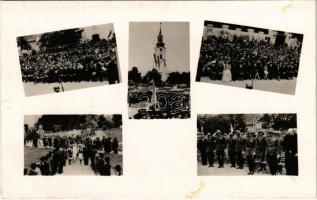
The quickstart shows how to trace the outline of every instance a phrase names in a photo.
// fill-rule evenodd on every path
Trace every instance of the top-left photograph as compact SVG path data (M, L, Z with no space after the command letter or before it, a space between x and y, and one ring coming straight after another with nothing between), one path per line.
M33 35L23 36L17 38L17 42L19 53L20 64L25 95L30 96L52 93L64 92L77 89L113 84L120 83L120 78L119 65L116 40L113 24L111 24L89 26L80 28L75 28Z

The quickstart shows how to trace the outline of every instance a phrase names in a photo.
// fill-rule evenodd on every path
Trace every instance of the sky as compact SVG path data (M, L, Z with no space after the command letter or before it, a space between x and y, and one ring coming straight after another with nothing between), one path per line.
M37 124L38 119L43 115L25 115L24 120L24 124L26 124L31 127L33 127L36 122Z
M143 76L145 73L153 68L153 54L159 31L160 26L159 22L131 22L129 25L129 70L136 65ZM162 22L162 30L163 40L165 44L166 50L167 67L169 72L177 71L182 72L189 72L189 22Z

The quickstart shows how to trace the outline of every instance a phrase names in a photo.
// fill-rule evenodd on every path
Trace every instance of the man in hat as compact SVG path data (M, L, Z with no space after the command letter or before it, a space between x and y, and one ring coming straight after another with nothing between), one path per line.
M235 131L236 138L235 153L237 161L237 165L238 165L237 169L243 169L244 165L244 161L242 153L245 149L244 139L241 136L241 132L238 130Z
M285 162L286 174L289 175L293 175L297 176L298 174L298 166L297 147L297 135L295 130L290 130L290 128L287 132L287 136L286 134L282 143L282 146L285 151Z
M224 161L225 155L224 151L226 147L226 142L224 137L220 130L217 130L216 133L216 153L218 160L218 164L219 164L218 168L223 168L224 166Z
M213 167L215 155L216 142L216 138L210 133L208 133L205 141L206 147L206 151L209 167Z
M256 141L254 132L248 132L245 144L246 150L246 156L248 164L249 170L249 171L248 175L252 175L254 174L255 166L254 160L256 144Z
M273 132L274 131L270 131L268 132L269 136L267 139L266 153L267 155L267 162L269 166L270 170L270 172L272 175L276 175L278 166L278 160L277 160L280 150L280 142L278 138L277 138Z
M206 136L203 138L199 138L197 142L197 147L200 153L200 154L202 165L207 165L207 155L206 148L207 150L206 142L205 138Z
M265 157L266 144L266 140L264 136L264 132L263 131L259 131L256 139L256 158L261 162L263 162Z
M235 149L236 144L236 140L233 136L233 133L231 133L230 132L229 137L227 140L228 150L228 155L230 160L231 166L229 167L234 167L235 169L236 165Z

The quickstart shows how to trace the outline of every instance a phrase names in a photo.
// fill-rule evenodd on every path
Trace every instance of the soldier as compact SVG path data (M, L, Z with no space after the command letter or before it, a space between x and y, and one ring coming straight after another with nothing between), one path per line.
M245 142L246 152L246 156L248 164L249 170L249 171L248 175L252 175L254 174L255 166L254 160L256 144L256 141L254 132L249 132L248 134L247 132L247 137Z
M242 155L242 151L243 152L245 148L244 144L244 140L241 136L241 132L238 130L236 131L235 132L236 138L235 153L237 161L237 165L238 165L237 169L243 169L244 165L244 160Z
M266 144L266 140L264 136L264 132L260 131L257 136L256 141L256 158L261 162L263 162L265 157Z
M273 131L270 131L268 132L269 136L267 139L266 153L267 157L267 162L269 166L270 170L270 172L272 175L276 175L277 171L278 164L278 160L277 160L280 150L280 142L278 138L274 135Z
M283 148L285 151L285 162L286 174L289 175L298 175L298 166L297 147L297 135L295 131L289 130L284 138L284 140L282 144Z
M205 139L206 149L206 153L208 161L209 167L213 167L215 155L216 140L214 136L213 137L211 133L208 133Z
M202 165L207 165L207 160L206 145L206 141L205 143L204 138L199 138L197 142L197 147L200 153L200 154Z
M220 130L217 130L216 133L216 153L218 160L218 164L219 164L218 168L222 168L224 167L224 163L225 155L224 151L226 147L226 142L224 137Z
M231 165L230 167L234 167L235 169L236 165L235 149L236 144L236 140L237 139L233 138L233 133L230 133L229 136L228 140L227 138L228 149L228 153Z

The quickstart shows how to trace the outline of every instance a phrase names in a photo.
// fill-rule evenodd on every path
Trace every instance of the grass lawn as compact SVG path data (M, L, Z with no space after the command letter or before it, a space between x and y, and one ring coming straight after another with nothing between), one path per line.
M29 168L31 164L31 163L35 163L39 162L41 157L47 155L48 153L51 149L45 148L38 148L28 147L24 147L24 168Z
M110 158L110 162L112 167L115 167L116 165L120 165L123 170L123 157L121 153L121 155L117 154L108 154L110 155L105 155L108 156Z

